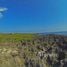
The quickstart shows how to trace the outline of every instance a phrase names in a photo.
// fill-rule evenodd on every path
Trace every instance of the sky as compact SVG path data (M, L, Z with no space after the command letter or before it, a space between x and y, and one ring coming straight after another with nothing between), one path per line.
M50 32L63 31L67 31L67 0L0 0L0 31L1 33L5 32L9 33L7 32L14 32L18 33L16 32L20 33L18 32L25 33L37 33Z

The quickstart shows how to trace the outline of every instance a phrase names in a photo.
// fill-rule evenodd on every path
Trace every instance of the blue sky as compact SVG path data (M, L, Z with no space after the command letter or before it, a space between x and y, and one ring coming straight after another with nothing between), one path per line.
M0 19L0 32L20 32L24 33L28 32L26 33L32 32L36 32L34 33L39 32L50 32L63 31L67 31L67 0L0 0L0 6L1 8L5 8L9 9L7 11L3 11L2 13L3 17L1 18Z

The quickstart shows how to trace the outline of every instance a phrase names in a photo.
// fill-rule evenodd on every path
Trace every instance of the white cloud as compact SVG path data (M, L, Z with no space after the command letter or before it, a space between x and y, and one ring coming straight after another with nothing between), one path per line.
M3 12L8 10L8 8L4 8L0 7L0 12Z
M6 8L0 7L0 18L4 17L3 16L2 12L4 12L8 10L8 8Z

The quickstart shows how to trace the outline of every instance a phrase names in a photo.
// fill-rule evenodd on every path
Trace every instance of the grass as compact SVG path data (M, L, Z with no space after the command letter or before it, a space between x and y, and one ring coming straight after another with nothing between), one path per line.
M43 53L48 55L49 54L50 55L49 51L48 50L49 49L44 49L48 47L49 48L50 47L51 48L52 46L52 50L54 50L53 45L56 43L52 43L52 41L51 40L46 38L48 40L43 39L45 40L43 42L42 40L38 42L38 39L41 37L39 35L35 34L20 34L14 33L16 34L0 34L0 67L29 67L27 66L32 67L28 65L31 65L32 62L33 67L48 67L48 65L49 65L47 61L46 62L47 57L45 58L44 56L43 59L39 59L41 58L39 54L43 54L40 52L44 51L46 53ZM22 43L26 43L25 45L21 45L23 44L19 42L21 41L19 40L26 40ZM54 58L53 56L53 60L51 56L52 61L55 62L53 61L57 62L54 60L57 60L57 57ZM47 53L43 50L43 49L47 50ZM54 53L55 55L55 52L51 52L52 55ZM33 42L32 39L35 39ZM29 41L27 42L27 40L31 40ZM60 41L59 44L61 43ZM40 66L35 66L38 65ZM52 37L51 39L53 39ZM65 42L67 42L66 40ZM19 43L17 43L18 41ZM51 41L51 45L50 43ZM67 59L67 56L66 57Z
M0 43L3 42L3 43L6 42L19 42L21 40L30 40L34 38L35 36L35 34L20 34L14 33L16 34L0 34Z

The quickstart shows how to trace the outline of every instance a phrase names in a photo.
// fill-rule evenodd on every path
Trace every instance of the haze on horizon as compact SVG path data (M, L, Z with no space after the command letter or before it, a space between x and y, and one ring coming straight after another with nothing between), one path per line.
M20 32L24 33L29 32L27 33L34 32L32 33L37 32L50 32L63 31L67 31L67 0L0 0L0 7L3 8L9 9L6 11L3 10L2 14L0 11L0 30L1 34L3 32L8 32L6 33L11 32ZM1 9L0 10L1 12Z

